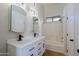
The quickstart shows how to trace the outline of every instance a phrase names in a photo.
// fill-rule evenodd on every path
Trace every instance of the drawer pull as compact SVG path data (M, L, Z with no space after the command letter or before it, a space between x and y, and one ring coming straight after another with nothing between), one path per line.
M43 42L43 49L45 45Z
M41 54L41 50L38 54L39 56Z
M40 50L42 48L40 47L38 50Z
M29 51L31 51L36 47L31 47L33 48L29 49Z
M40 43L42 42L38 43L38 45L42 44Z
M34 56L32 53L30 56Z

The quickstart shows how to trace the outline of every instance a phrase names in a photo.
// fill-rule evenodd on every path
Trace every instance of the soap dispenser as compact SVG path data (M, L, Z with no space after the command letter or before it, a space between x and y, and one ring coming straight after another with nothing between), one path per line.
M19 35L19 37L18 41L22 41L23 35Z

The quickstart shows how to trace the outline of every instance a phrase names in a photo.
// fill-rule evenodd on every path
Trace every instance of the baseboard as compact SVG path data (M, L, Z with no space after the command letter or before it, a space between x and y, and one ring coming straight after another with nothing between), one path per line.
M9 54L7 53L0 53L0 56L7 56Z

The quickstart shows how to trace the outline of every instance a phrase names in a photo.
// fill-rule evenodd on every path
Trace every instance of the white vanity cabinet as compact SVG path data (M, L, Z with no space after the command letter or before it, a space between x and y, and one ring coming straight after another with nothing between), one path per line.
M10 39L7 43L8 43L8 54L9 56L42 56L45 50L45 48L44 48L44 40L42 38L35 38L35 39L32 39L32 41L30 40L29 42L27 42L24 44L23 45L21 44L21 46L20 45L17 45L18 43L17 44L16 43L15 44L14 43L12 44ZM24 40L24 41L27 41L27 40ZM11 43L11 44L10 43ZM14 45L13 45L14 44Z

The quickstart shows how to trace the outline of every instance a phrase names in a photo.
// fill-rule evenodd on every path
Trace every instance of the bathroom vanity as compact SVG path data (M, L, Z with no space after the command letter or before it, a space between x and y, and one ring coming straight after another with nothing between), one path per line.
M43 55L44 51L45 51L44 44L44 37L42 36L41 29L41 20L38 16L37 14L36 16L37 12L36 14L36 9L33 8L35 7L31 8L30 13L32 13L31 10L33 11L33 14L32 15L28 13L27 14L28 15L31 17L32 17L32 21L31 22L33 21L34 22L29 24L29 25L32 24L32 26L33 24L33 29L31 30L33 31L29 31L30 32L34 35L33 36L32 38L29 34L30 37L25 37L28 35L23 36L22 33L26 32L23 30L25 30L25 26L26 28L29 28L30 27L31 27L30 30L32 28L32 27L31 26L28 27L28 24L27 26L27 27L26 26L25 21L26 22L25 20L27 20L26 17L26 11L20 7L15 5L12 5L11 8L11 17L9 18L11 18L10 22L11 20L10 26L11 24L10 28L12 32L15 32L19 34L19 38L17 39L19 39L18 41L15 37L15 39L11 39L7 41L8 48L7 46L8 50L7 48L8 52L8 55L11 56L39 56ZM28 20L27 23L29 23L29 22ZM20 38L23 37L25 38ZM30 18L29 20L31 20ZM27 31L28 33L28 29ZM30 10L30 7L29 8Z
M31 37L27 38L23 38L23 40L22 41L18 41L14 39L10 40L7 41L8 47L8 55L11 56L42 56L45 50L44 45L44 37L42 36L40 37L35 37L29 38Z

